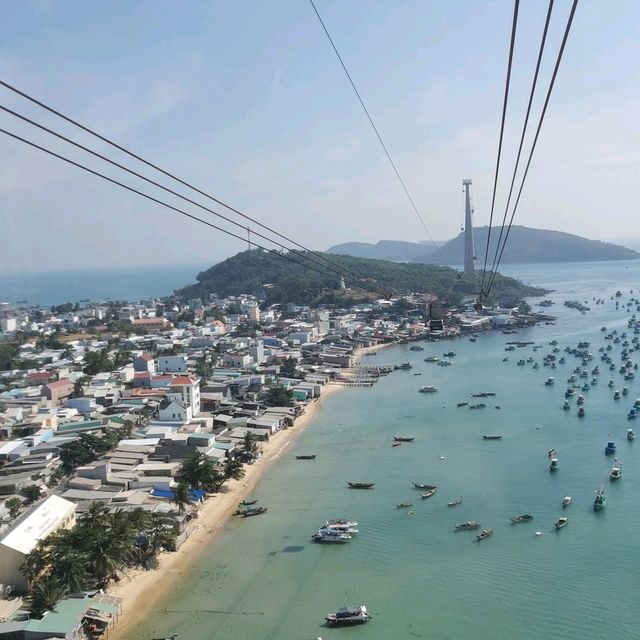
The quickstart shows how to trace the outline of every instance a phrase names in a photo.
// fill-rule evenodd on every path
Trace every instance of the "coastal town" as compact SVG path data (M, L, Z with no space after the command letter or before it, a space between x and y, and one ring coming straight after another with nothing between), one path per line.
M343 386L372 386L380 376L405 367L403 363L378 364L377 350L386 344L471 336L480 331L535 323L546 316L518 314L518 309L481 309L470 300L467 305L433 318L433 296L417 294L340 309L290 305L261 306L261 301L252 296L187 300L171 298L128 303L71 303L50 307L0 304L0 468L0 632L19 632L23 638L64 637L102 637L128 608L122 584L141 580L205 526L215 526L232 512L244 518L266 512L267 507L245 499L251 474L282 433L306 424L322 396Z

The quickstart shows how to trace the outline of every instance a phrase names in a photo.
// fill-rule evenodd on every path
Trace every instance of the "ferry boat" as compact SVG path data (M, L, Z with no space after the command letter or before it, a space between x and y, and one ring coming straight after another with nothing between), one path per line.
M565 496L563 499L562 504L563 508L565 508L570 505L572 501L572 497L570 496Z
M325 619L329 625L339 626L342 625L363 624L369 621L371 617L368 613L365 604L357 607L344 607L333 613L328 614Z
M312 540L319 543L340 544L344 544L351 540L352 536L346 533L342 533L338 531L323 529L312 535Z
M480 523L476 521L469 521L454 525L456 531L472 530L476 529L480 527Z
M550 472L554 472L558 470L559 466L559 459L556 457L552 457L550 461L550 463L549 468Z
M614 442L613 441L609 441L606 446L604 451L606 455L610 455L615 453L616 451L616 446Z
M593 505L594 511L598 511L603 510L606 506L606 496L603 487L602 487L596 491L596 496Z
M566 517L560 517L555 523L555 528L559 530L560 529L564 527L568 522L568 518Z
M627 439L628 441L632 441L635 439L635 435L632 429L630 427L627 431Z
M427 386L422 386L419 390L420 393L434 393L438 391L438 387L433 386L429 385L425 385Z
M610 473L610 480L614 481L620 479L622 475L622 472L620 462L616 459L614 462L613 466Z

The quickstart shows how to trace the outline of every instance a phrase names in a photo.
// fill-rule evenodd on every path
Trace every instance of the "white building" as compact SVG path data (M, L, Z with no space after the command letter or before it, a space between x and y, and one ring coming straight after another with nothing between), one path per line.
M19 570L26 556L31 552L38 542L57 530L65 528L72 528L75 524L75 516L76 504L53 494L46 500L38 505L25 517L20 518L0 539L0 583L13 586L16 591L24 591L26 587L26 579Z
M180 400L191 410L191 417L195 417L200 411L200 394L199 381L188 376L178 376L170 383L170 392L167 397L171 400Z
M187 360L185 356L181 355L175 355L173 356L160 356L158 359L158 370L162 373L187 373Z

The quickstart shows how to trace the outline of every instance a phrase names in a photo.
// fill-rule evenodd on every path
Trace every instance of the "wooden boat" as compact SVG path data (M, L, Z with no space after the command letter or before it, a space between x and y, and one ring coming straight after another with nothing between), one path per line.
M469 405L469 409L481 409L486 407L486 404L484 403L476 403L478 404L473 404Z
M244 517L249 517L259 515L264 513L267 511L267 507L261 507L253 508L249 507L248 509L242 511L240 515Z
M313 460L317 457L316 456L315 454L312 454L308 455L296 455L296 459L303 460Z
M496 392L480 392L478 393L472 393L471 396L474 397L481 398L488 397L492 397L496 396Z
M407 508L412 506L412 503L410 502L401 502L403 503L398 503L396 506L397 509Z
M434 490L438 487L436 485L432 485L423 483L418 483L414 482L413 484L416 489Z
M568 522L568 518L566 517L561 517L556 521L554 525L556 529L560 529L564 527Z
M433 490L430 490L425 493L421 494L421 498L424 499L426 499L431 497L436 494L436 489L431 489Z
M469 403L467 402L460 402L459 404L458 402L456 406L459 407L468 406Z
M375 483L352 482L348 482L348 484L349 488L358 489L368 489L373 488Z
M480 541L493 535L493 530L491 529L483 529L476 537L476 541Z
M468 521L463 523L455 525L454 526L456 531L472 530L480 527L480 523L476 521Z
M503 436L498 434L494 434L496 435L483 435L482 438L484 440L501 440Z
M396 436L392 439L397 442L413 442L415 439L415 437L404 437Z
M392 445L392 447L399 447L401 444L401 442L393 442Z
M462 498L460 498L458 499L447 503L447 507L451 507L456 506L462 503Z
M247 499L243 500L239 503L239 505L240 507L245 506L250 506L256 504L258 501L258 499L250 500L245 500Z
M532 515L528 514L524 514L512 517L511 516L511 521L514 523L528 522L534 519Z

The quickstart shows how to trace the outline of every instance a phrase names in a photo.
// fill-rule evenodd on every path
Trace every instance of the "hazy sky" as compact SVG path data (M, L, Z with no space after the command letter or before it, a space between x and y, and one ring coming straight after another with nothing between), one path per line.
M425 239L425 234L392 173L307 0L182 2L7 0L2 5L0 76L315 250L348 240ZM472 177L477 226L488 221L512 9L512 1L468 0L317 0L317 4L435 239L446 239L459 232L462 210L461 178ZM640 236L638 201L640 153L640 15L637 0L581 0L516 223L574 232L596 238ZM176 215L0 135L0 271L208 261L246 248L243 244ZM526 0L521 7L504 162L511 167L547 6L543 0ZM1 102L100 150L101 146L0 87ZM115 176L115 172L1 114L1 126L61 151ZM543 79L548 79L570 3L557 0ZM504 204L505 174L498 202Z

